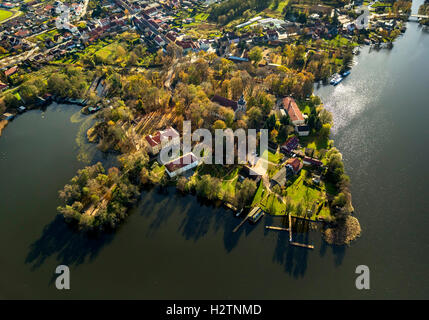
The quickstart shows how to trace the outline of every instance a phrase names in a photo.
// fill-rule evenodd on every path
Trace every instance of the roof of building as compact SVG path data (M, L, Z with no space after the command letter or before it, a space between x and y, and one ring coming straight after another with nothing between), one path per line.
M244 62L248 62L249 60L249 59L241 57L233 56L229 56L228 59L232 61Z
M222 106L232 108L235 112L238 106L237 102L220 96L215 94L211 101L219 104Z
M299 143L299 141L297 137L290 137L282 146L282 148L284 148L288 150L289 151L291 151L297 147Z
M163 140L171 140L176 138L180 136L178 132L174 129L174 128L170 127L162 131L158 131L153 135L149 135L145 136L145 140L148 142L151 147L156 147L154 146L160 145Z
M324 164L321 161L310 157L304 157L303 160L306 164L307 163L318 166L322 166Z
M304 118L295 101L292 97L285 97L283 100L283 104L284 108L287 112L292 122L295 121L304 121Z
M173 160L165 165L166 169L171 173L176 171L184 167L197 161L198 161L197 157L191 152L177 159Z
M299 158L291 158L286 161L286 165L290 165L295 173L297 173L301 168L302 170L303 165Z
M284 187L286 183L287 179L287 172L286 167L283 167L273 176L272 180L274 181L282 187Z

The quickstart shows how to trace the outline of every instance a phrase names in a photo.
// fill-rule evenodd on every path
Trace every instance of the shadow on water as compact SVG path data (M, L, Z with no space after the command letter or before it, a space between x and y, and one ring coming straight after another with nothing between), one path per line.
M322 257L327 253L329 247L330 248L332 249L332 253L335 258L334 262L336 266L340 266L342 264L346 251L346 246L341 246L331 245L325 242L326 241L321 241L319 253L319 256Z
M151 220L147 234L147 236L153 235L155 231L163 226L171 216L178 215L180 219L177 230L186 240L192 240L196 242L211 233L223 232L223 241L225 250L229 253L237 246L240 240L244 241L259 227L246 222L235 234L232 231L244 217L236 218L231 211L225 209L216 203L188 194L183 194L174 190L176 188L153 188L143 195L139 205L140 214ZM284 266L285 271L295 277L303 277L307 268L308 250L292 246L288 244L289 236L287 232L279 232L274 253L273 261ZM305 232L309 228L304 225L300 227L300 233L294 234L294 240L304 243L311 243L309 232ZM284 223L284 218L274 218L270 216L265 216L265 225L280 225ZM263 237L268 236L268 232L264 230ZM264 223L262 219L258 224Z
M112 241L114 234L107 234L100 236L91 236L76 232L65 223L64 219L61 215L57 215L53 221L44 228L40 238L30 245L30 250L24 262L30 264L33 271L38 268L51 256L56 256L57 261L68 266L79 265L85 262L94 260L102 248Z
M253 234L258 226L246 222L236 233L232 232L235 227L244 217L236 218L231 211L225 209L217 203L210 202L192 195L179 193L174 187L162 188L157 187L144 190L137 207L131 213L150 219L146 236L150 237L173 217L180 217L177 230L186 240L191 240L195 242L213 233L223 232L223 241L226 252L230 253L238 244L240 240L246 241L249 236ZM40 238L33 243L27 256L25 262L32 265L32 271L38 268L50 257L55 256L56 260L62 264L74 266L94 260L103 248L111 242L116 233L94 236L78 233L66 224L62 215L57 215L53 221L45 227ZM273 261L284 266L284 271L296 278L303 277L307 269L308 249L295 247L290 245L288 232L278 232L277 239L273 255ZM294 241L305 243L311 243L310 232L303 232L307 227L300 226L301 232L294 233ZM337 265L341 264L346 248L332 246ZM265 224L270 225L284 225L284 218L274 218L266 215ZM320 250L320 255L324 255L328 246L323 241ZM267 237L269 233L265 229L262 237ZM262 219L258 224L265 223Z
M308 249L296 247L289 244L289 232L279 232L273 256L273 261L279 264L284 266L284 271L296 278L304 276L307 268L307 262L309 250ZM311 243L309 233L293 233L293 241L301 243Z

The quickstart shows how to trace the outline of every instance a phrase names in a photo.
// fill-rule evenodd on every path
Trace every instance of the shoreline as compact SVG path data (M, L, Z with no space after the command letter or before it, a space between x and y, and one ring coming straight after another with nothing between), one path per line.
M5 120L1 120L0 123L0 138L2 135L2 133L4 129L5 129L9 122L10 121Z

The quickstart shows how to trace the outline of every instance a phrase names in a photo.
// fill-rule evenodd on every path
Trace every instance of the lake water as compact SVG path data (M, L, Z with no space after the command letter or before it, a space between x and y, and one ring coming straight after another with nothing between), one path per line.
M316 246L312 251L287 245L288 234L265 230L264 225L272 223L264 219L255 226L246 225L234 235L232 230L240 220L226 210L202 203L194 196L182 196L172 189L162 192L155 189L143 193L141 200L127 221L116 233L93 239L72 232L56 212L59 203L57 193L80 168L103 157L82 141L83 135L91 120L79 114L79 108L68 105L52 105L44 111L30 111L11 122L0 139L0 298L58 299L79 298L223 299L368 298L429 298L429 280L426 273L429 262L429 222L426 184L428 180L427 159L429 102L429 33L423 32L417 23L409 22L407 30L390 51L369 52L367 47L363 49L349 77L336 87L328 86L319 88L316 92L334 114L335 125L333 139L344 156L346 169L352 180L353 205L363 230L362 236L348 248L325 245L316 231L300 237ZM58 264L67 264L71 271L71 291L57 291L54 285L55 269ZM361 292L355 288L355 267L364 264L371 270L371 290ZM416 13L419 1L412 7Z

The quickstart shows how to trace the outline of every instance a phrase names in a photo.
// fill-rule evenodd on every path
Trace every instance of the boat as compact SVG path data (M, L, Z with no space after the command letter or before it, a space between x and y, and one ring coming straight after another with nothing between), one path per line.
M20 114L25 112L26 111L26 107L22 106L21 106L17 108L18 113L20 113Z
M95 106L97 107L88 107L89 114L90 113L94 113L100 110L102 108L99 106Z
M250 222L255 223L264 215L264 211L259 207L254 207L249 214L249 218Z
M352 71L348 70L344 72L343 71L342 76L343 78L348 77L346 76L350 75L351 72Z
M331 85L335 86L339 84L343 79L344 78L340 75L336 73L332 78L330 82Z

